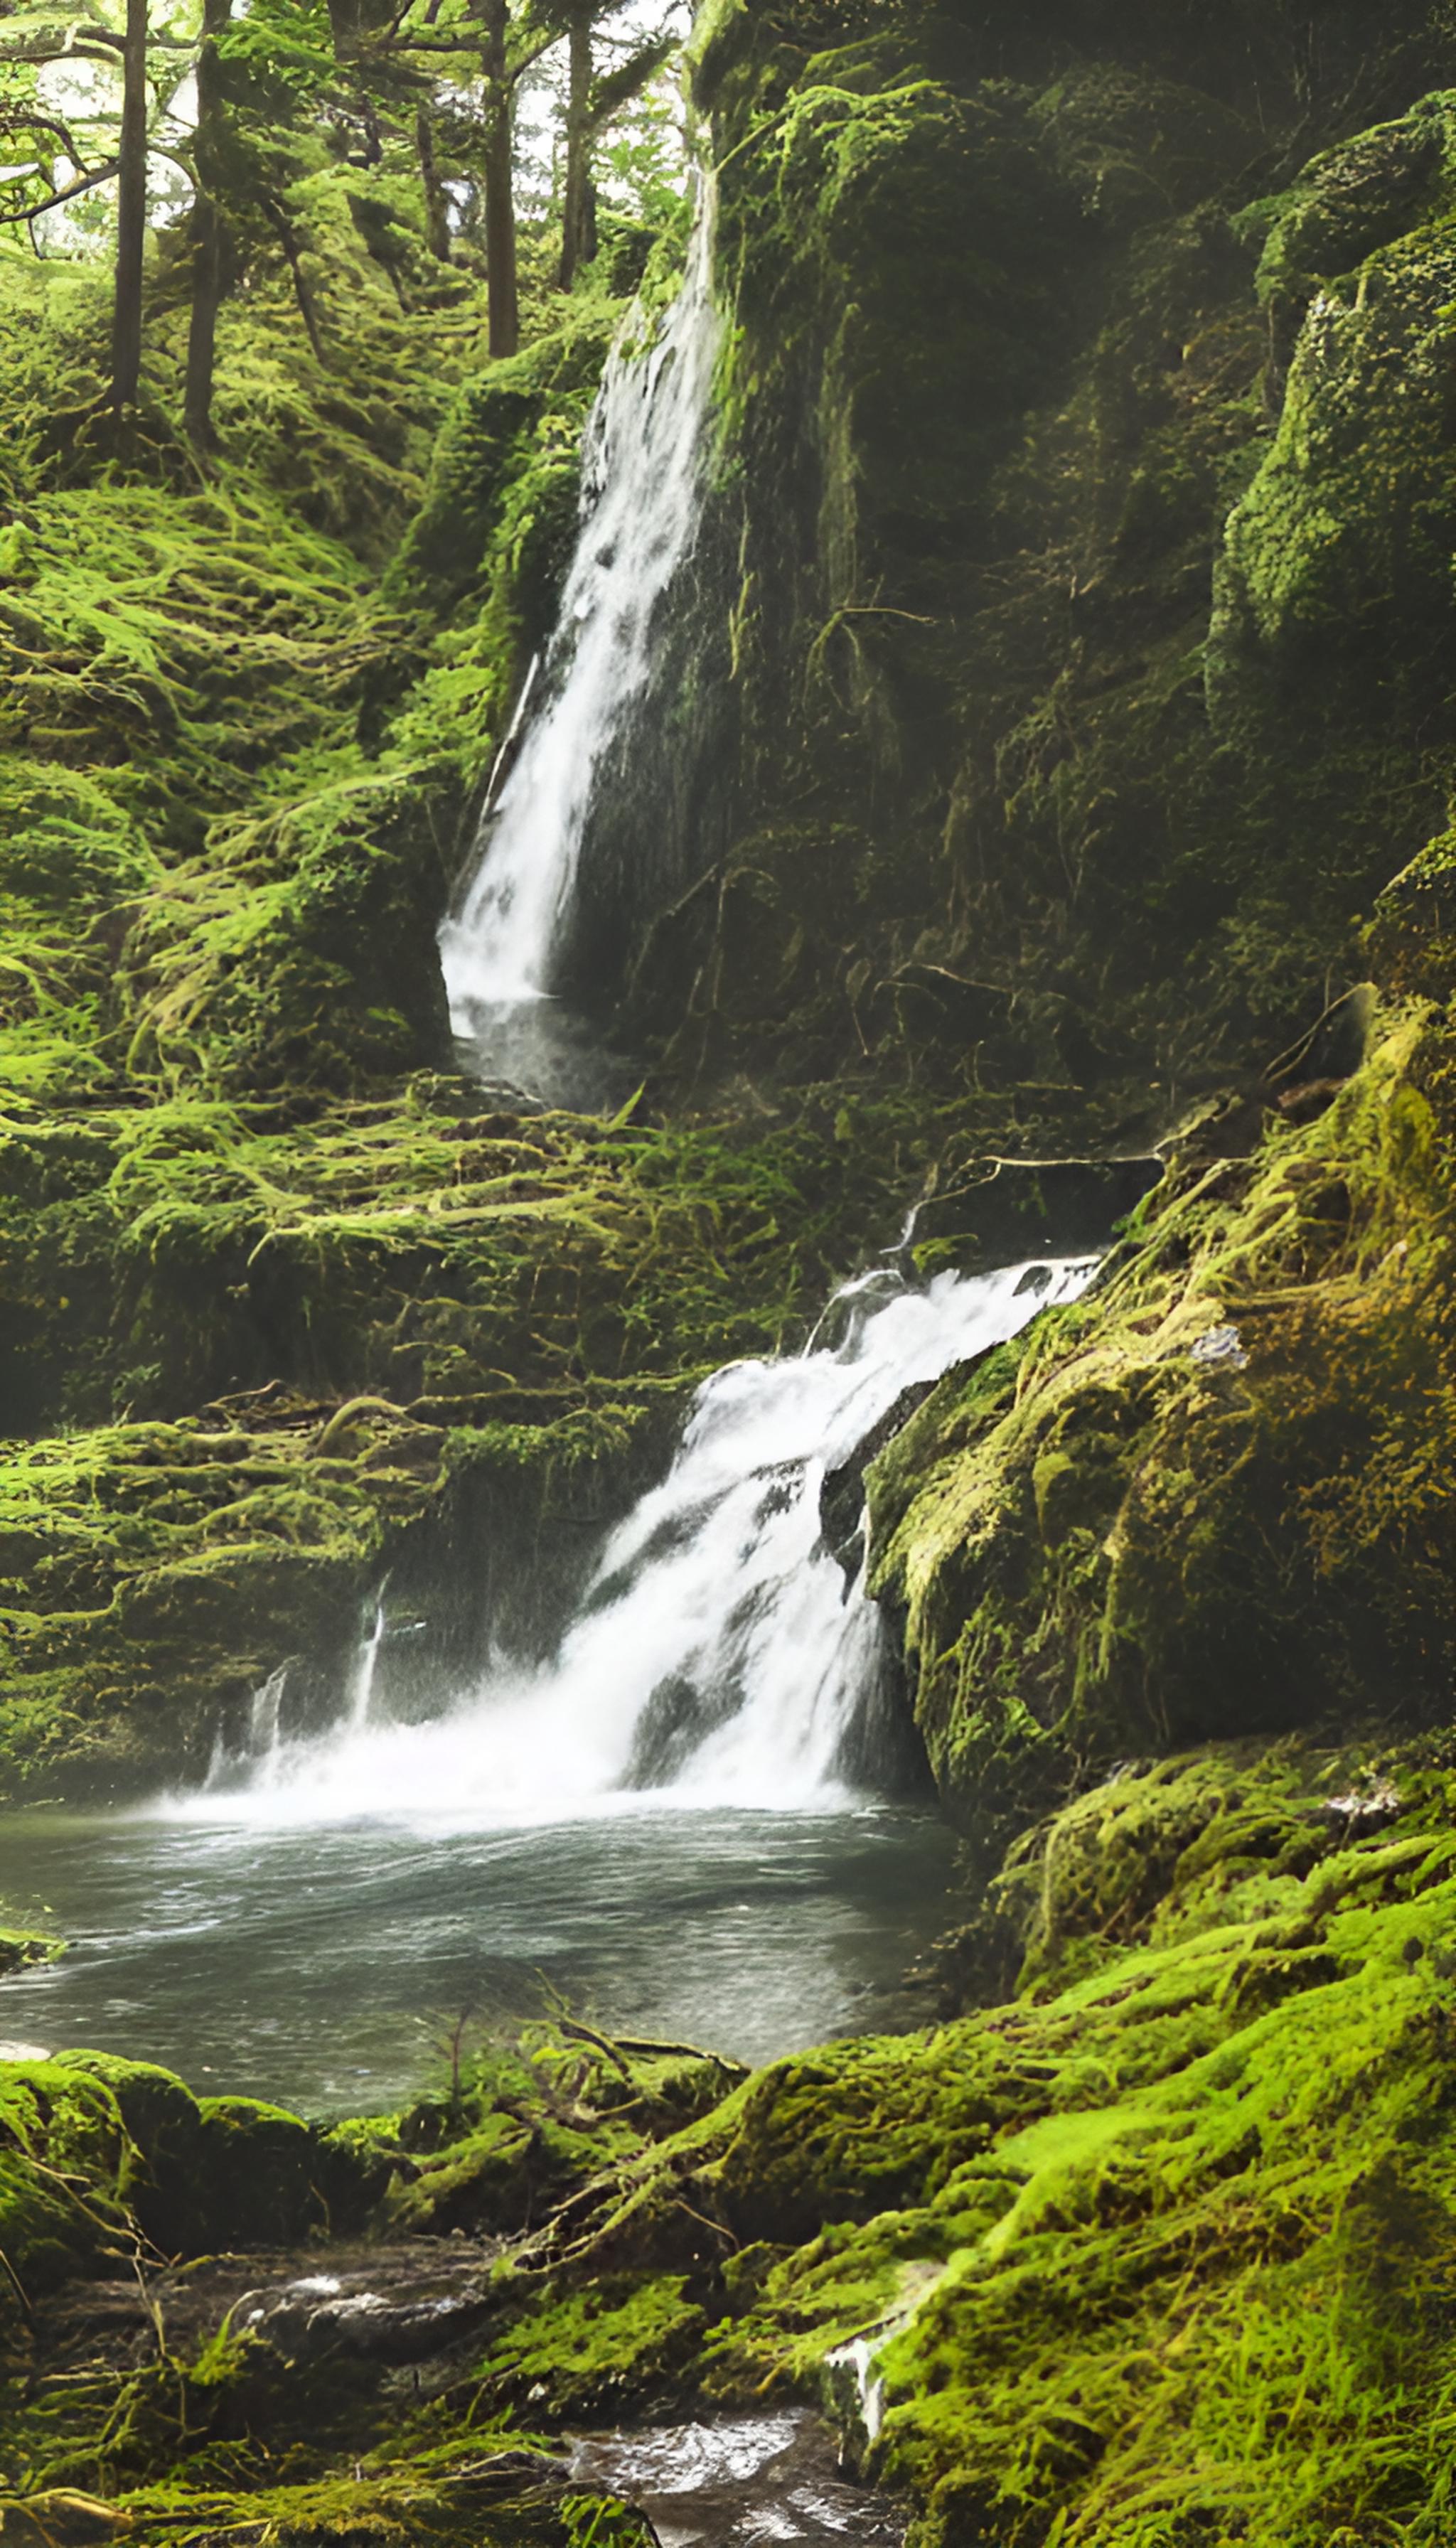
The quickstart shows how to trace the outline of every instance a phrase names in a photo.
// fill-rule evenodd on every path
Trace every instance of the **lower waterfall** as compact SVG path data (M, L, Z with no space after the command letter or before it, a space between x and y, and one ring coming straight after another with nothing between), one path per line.
M1044 1305L1081 1290L1089 1264L1046 1264L910 1287L888 1266L843 1287L803 1354L721 1369L696 1394L672 1468L608 1535L590 1590L545 1665L485 1656L470 1686L440 1685L434 1718L390 1720L390 1638L419 1631L402 1612L391 1632L388 1584L369 1607L333 1729L303 1740L282 1666L259 1689L246 1726L247 1759L220 1759L205 1789L125 1812L33 1808L0 1819L8 1887L74 1943L64 1958L0 1986L0 2032L167 2063L197 2085L337 2113L396 2107L413 2095L462 2010L509 2028L540 2009L543 1983L607 2031L704 2043L757 2061L839 2035L903 2022L905 1969L963 1909L948 1899L956 1842L924 1802L876 1789L876 1712L902 1722L878 1615L821 1541L820 1488L902 1393L1018 1330Z
M275 1697L263 1756L242 1767L243 1781L175 1801L173 1813L265 1822L405 1815L455 1828L508 1828L667 1801L694 1806L812 1809L845 1795L874 1741L873 1715L885 1680L880 1613L848 1580L821 1537L820 1487L905 1390L1016 1333L1043 1305L1076 1296L1093 1271L1086 1262L1041 1263L970 1277L944 1272L920 1290L886 1267L843 1287L803 1354L725 1366L697 1391L673 1467L610 1534L579 1611L548 1664L529 1668L496 1656L471 1689L441 1693L445 1712L424 1724L366 1720L384 1630L378 1613L361 1650L347 1719L324 1737L280 1743Z

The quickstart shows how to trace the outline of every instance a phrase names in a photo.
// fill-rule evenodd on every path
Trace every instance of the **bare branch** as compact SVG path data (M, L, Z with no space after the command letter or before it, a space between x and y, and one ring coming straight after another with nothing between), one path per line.
M40 202L28 205L16 211L0 212L0 226L24 221L29 222L45 213L57 208L93 189L118 174L121 161L114 159L88 175L78 178L65 187Z
M78 58L114 63L120 49L95 50L89 42L78 41L60 46L45 45L38 39L29 43L23 42L10 46L0 45L0 64L14 64L22 66L43 66L55 62Z

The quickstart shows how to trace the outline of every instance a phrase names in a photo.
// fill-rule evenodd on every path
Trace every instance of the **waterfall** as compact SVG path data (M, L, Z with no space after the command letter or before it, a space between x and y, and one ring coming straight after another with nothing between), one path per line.
M639 313L608 361L584 442L581 528L549 647L532 675L491 785L465 889L439 940L453 1027L491 1068L521 1079L545 1096L571 1095L582 1069L570 1023L553 1006L555 961L600 763L610 747L620 742L652 672L655 614L690 551L699 514L701 445L719 330L710 296L713 207L703 191L683 284L647 350L641 349Z
M249 1709L248 1760L259 1787L268 1788L276 1783L282 1757L281 1706L289 1675L289 1666L285 1664L275 1670L252 1695Z
M369 1720L380 1650L385 1636L386 1618L384 1597L382 1590L376 1603L373 1622L359 1649L350 1685L347 1715L348 1725L355 1731L362 1730Z
M465 1828L506 1829L669 1799L680 1805L810 1808L845 1801L882 1672L881 1617L822 1541L820 1488L906 1389L1014 1334L1046 1304L1074 1297L1091 1277L1090 1263L1041 1263L974 1277L946 1273L915 1289L886 1269L845 1287L802 1355L726 1366L697 1391L674 1464L609 1536L584 1601L549 1664L498 1663L428 1723L391 1723L377 1691L370 1723L362 1722L358 1691L373 1686L383 1621L377 1617L361 1655L349 1719L329 1736L271 1749L266 1769L242 1794L195 1799L174 1809L274 1821L405 1814Z

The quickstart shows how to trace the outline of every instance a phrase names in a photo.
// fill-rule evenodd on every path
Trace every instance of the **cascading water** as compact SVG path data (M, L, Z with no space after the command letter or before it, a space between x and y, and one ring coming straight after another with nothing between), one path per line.
M386 1626L385 1602L382 1592L376 1602L373 1622L362 1643L356 1662L348 1700L348 1722L353 1730L362 1730L368 1723L379 1657Z
M1038 1265L974 1277L944 1274L917 1290L882 1272L846 1287L833 1305L838 1340L779 1361L730 1364L698 1390L674 1466L609 1537L584 1604L549 1665L533 1669L498 1663L441 1717L425 1724L367 1723L356 1701L345 1724L325 1739L269 1749L263 1776L226 1808L263 1821L417 1814L457 1827L515 1827L621 1809L629 1801L808 1810L844 1796L855 1746L883 1678L880 1613L847 1580L821 1539L820 1486L903 1390L1015 1333L1046 1302L1074 1296L1092 1270L1085 1264ZM354 1689L374 1684L382 1631L377 1619L359 1664ZM176 1811L215 1814L223 1801L215 1795L178 1804Z
M499 781L490 791L464 895L439 935L453 1027L487 1068L514 1078L546 1097L587 1102L596 1091L581 1084L592 1063L582 1032L554 1003L556 954L599 768L650 681L656 613L692 545L700 507L700 453L719 328L710 298L712 205L705 188L681 292L645 352L631 328L608 362L584 442L582 523L553 637L518 711Z
M1066 1263L906 1287L887 1269L845 1287L804 1355L723 1369L697 1395L673 1468L610 1535L591 1590L548 1666L487 1666L475 1689L440 1691L442 1714L424 1723L390 1718L391 1643L421 1625L372 1609L338 1724L309 1741L290 1731L290 1686L281 1669L255 1696L247 1761L222 1760L207 1789L134 1814L86 1817L29 1809L0 1828L10 1898L33 1901L75 1944L64 1959L0 1992L25 1991L17 2032L167 2062L198 2083L347 2112L399 2104L415 2091L431 2041L468 2006L515 2021L539 2007L542 1976L610 2030L705 2042L752 2060L887 2021L905 1965L946 1924L952 1837L935 1816L857 1787L864 1724L884 1686L878 1616L821 1542L820 1485L904 1390L1014 1332L1045 1303L1074 1294L1092 1269Z

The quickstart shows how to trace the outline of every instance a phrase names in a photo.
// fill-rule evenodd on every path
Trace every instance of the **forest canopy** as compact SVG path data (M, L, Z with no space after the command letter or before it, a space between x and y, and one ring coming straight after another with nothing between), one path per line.
M683 151L670 62L684 27L682 0L208 0L170 10L163 0L59 0L59 5L11 9L0 21L0 227L26 233L38 258L113 258L115 285L107 405L119 424L145 395L145 277L149 241L161 297L189 307L185 407L187 436L200 454L214 444L213 382L218 309L269 267L286 269L311 345L320 353L318 311L292 190L329 164L359 172L349 205L368 248L402 294L406 242L391 190L410 195L433 263L486 270L491 355L510 356L521 342L521 216L540 277L567 291L598 250L597 192L602 177L625 213L658 219L682 183Z

